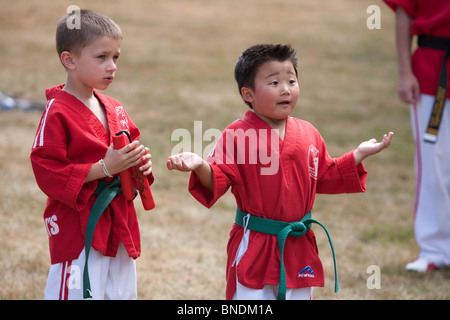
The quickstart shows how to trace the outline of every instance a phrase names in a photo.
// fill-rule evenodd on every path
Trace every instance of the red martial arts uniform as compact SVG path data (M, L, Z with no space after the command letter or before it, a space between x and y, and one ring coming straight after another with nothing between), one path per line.
M417 260L406 265L406 269L421 272L448 267L450 262L450 132L450 0L383 0L392 10L397 11L401 7L411 19L410 36L418 36L417 46L412 57L412 70L419 83L421 96L419 102L413 103L410 107L412 128L416 145L415 162L415 174L416 180L414 210L414 231L416 241L420 248L419 256ZM426 135L431 131L436 130L436 138L430 140ZM446 86L447 92L445 101L437 97L442 97ZM439 106L438 100L443 103Z
M124 129L128 130L133 141L140 137L139 130L128 116L118 101L94 91L96 96L105 107L110 136L96 116L81 102L70 94L62 90L63 85L45 90L48 102L39 125L30 157L37 183L48 198L44 214L44 218L49 238L49 245L52 264L77 259L85 245L85 229L90 212L97 197L94 193L98 180L84 183L91 167L104 157L114 134ZM139 227L135 209L132 201L127 201L121 193L113 199L100 218L96 226L91 247L107 256L115 257L120 242L122 242L130 257L135 258L139 257L141 251ZM153 183L152 174L148 182Z
M331 158L327 152L325 144L319 133L310 123L291 117L287 119L285 138L283 142L269 125L251 111L247 111L244 119L237 120L226 128L207 161L211 166L213 174L213 194L201 185L195 173L191 174L189 189L192 195L209 209L230 187L240 210L260 217L288 222L299 221L312 209L316 192L333 194L338 193L364 192L367 172L362 164L355 166L353 151L335 159ZM276 236L251 231L248 248L236 267L234 263L237 251L243 236L244 229L235 223L231 231L227 249L227 286L226 299L232 299L236 286L236 271L239 282L247 287L261 289L265 285L278 285L280 270L280 256ZM288 288L300 288L324 285L324 273L313 231L310 229L303 237L288 237L284 251L284 260ZM311 272L308 277L299 276L299 272L308 267ZM271 172L267 170L273 163L268 163L267 158L275 160L276 169ZM241 137L247 135L247 141ZM253 137L256 132L257 139Z
M412 19L411 35L425 35L450 38L450 22L448 18L450 15L450 1L446 0L383 0L391 9L395 11L399 5ZM438 85L439 74L444 55L444 51L423 47L418 47L412 58L412 64L413 72L419 82L421 93L435 96ZM447 61L447 74L450 75L450 62ZM450 99L450 90L447 91L447 99Z

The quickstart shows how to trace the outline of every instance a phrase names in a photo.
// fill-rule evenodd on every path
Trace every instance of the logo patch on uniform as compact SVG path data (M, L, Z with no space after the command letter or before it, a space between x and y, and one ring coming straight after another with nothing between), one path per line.
M308 160L309 164L309 169L310 177L314 179L317 179L318 171L319 155L319 151L315 146L311 144L309 148Z
M303 277L309 277L314 278L314 272L310 266L309 265L297 273L299 278Z
M116 110L117 118L120 124L120 126L122 130L126 130L129 132L130 129L129 128L128 120L124 109L122 106L116 106Z

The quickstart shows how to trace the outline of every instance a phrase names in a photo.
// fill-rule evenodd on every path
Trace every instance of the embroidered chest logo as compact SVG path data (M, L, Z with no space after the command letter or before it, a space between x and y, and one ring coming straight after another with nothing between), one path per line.
M297 273L299 278L303 278L307 277L314 278L314 272L310 266L309 265Z
M128 119L127 119L125 111L123 107L121 106L117 106L116 109L117 118L120 124L121 129L129 131Z
M309 147L308 157L309 167L309 173L311 178L316 179L317 179L318 171L319 155L319 151L315 146L311 144Z

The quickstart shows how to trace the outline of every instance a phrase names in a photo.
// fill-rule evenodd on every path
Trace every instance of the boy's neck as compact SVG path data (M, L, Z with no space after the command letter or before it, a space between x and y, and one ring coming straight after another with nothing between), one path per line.
M108 126L106 110L101 102L97 98L94 94L93 88L88 88L84 90L77 90L77 87L70 84L69 80L64 87L63 90L70 94L76 98L92 111L92 112L99 120L103 125L109 137L110 133Z
M90 103L91 100L92 102L92 99L95 99L94 94L94 89L92 88L79 88L75 85L68 79L67 82L64 87L63 90L72 95L89 107Z
M285 119L274 119L266 117L255 112L254 112L258 117L268 124L271 128L279 131L279 135L282 141L284 141L287 123L287 118Z
M279 135L282 141L286 140L285 139L285 136L287 123L287 119L282 119L284 120L277 121L276 125L272 124L271 127L274 129L278 129Z

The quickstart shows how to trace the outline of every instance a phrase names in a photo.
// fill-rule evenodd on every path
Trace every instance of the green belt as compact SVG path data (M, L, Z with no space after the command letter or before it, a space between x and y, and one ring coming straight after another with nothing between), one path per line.
M311 211L307 213L305 217L301 221L291 222L291 223L263 218L242 212L237 206L235 221L238 225L254 231L277 236L278 245L280 252L280 272L278 294L278 300L285 300L286 296L286 278L283 255L285 242L288 235L298 237L302 236L311 228L311 224L315 223L319 225L323 228L327 235L333 256L335 279L335 292L339 291L338 282L338 278L336 260L334 248L329 234L325 226L316 220L311 218Z
M119 177L115 177L112 181L108 182L99 179L97 187L94 193L98 196L92 208L87 222L85 234L85 262L83 274L83 299L92 298L88 269L88 259L95 227L100 217L107 207L109 205L116 195L122 193Z

